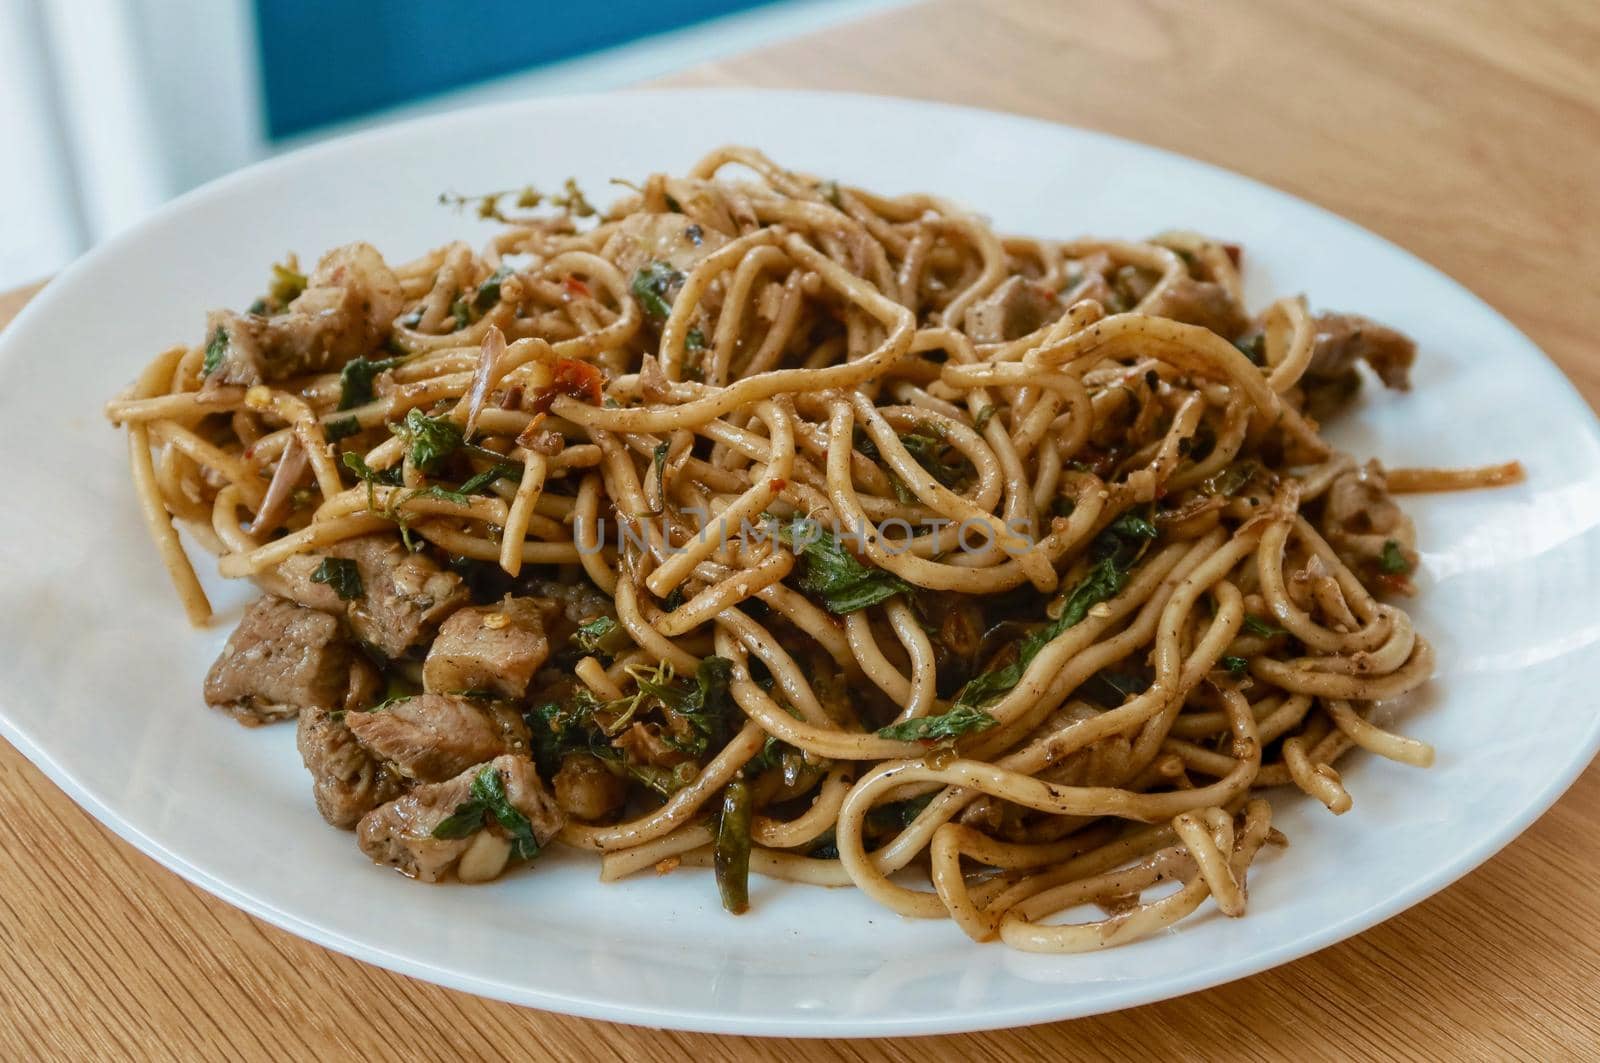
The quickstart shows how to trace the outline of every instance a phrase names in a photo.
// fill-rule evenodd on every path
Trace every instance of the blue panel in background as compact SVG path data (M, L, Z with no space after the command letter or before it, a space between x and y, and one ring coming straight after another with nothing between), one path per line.
M268 136L279 138L467 84L557 61L771 2L766 0L578 0L562 3L497 0L255 0Z

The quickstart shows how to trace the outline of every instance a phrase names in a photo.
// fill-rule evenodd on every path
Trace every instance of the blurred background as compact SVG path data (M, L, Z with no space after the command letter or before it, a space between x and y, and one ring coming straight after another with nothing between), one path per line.
M530 95L598 91L624 86L910 2L906 0L612 0L559 3L516 0L15 0L0 0L0 191L6 221L0 245L0 291L53 273L89 247L131 224L173 196L258 159L362 127L478 103Z

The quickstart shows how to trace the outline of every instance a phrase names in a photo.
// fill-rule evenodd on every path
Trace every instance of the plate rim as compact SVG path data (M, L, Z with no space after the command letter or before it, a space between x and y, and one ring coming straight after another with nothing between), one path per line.
M204 871L138 828L89 790L15 722L6 707L10 692L0 685L0 734L88 814L156 863L222 901L299 938L341 954L425 982L511 1004L624 1024L718 1034L815 1038L931 1035L990 1030L1072 1019L1149 1004L1232 982L1286 964L1363 932L1437 895L1510 845L1559 800L1600 752L1600 713L1596 714L1566 762L1522 808L1497 830L1376 905L1246 955L1151 982L1119 984L1049 1003L931 1016L807 1020L799 1017L754 1017L723 1011L657 1007L535 990L452 968L429 964L325 928ZM1010 123L1020 131L1061 132L1201 168L1249 187L1254 194L1316 212L1323 221L1397 253L1482 308L1538 355L1553 392L1563 395L1592 440L1600 441L1600 418L1558 364L1497 308L1422 256L1321 205L1244 174L1152 144L1064 122L972 106L880 94L744 87L665 87L525 98L442 112L335 137L263 160L189 190L71 262L35 294L0 334L0 373L23 353L15 337L60 301L78 274L195 205L231 193L235 186L271 177L274 173L393 138L403 140L434 127L446 128L466 117L562 111L635 96L727 100L829 99L843 108L867 104L929 115L954 113L989 123Z

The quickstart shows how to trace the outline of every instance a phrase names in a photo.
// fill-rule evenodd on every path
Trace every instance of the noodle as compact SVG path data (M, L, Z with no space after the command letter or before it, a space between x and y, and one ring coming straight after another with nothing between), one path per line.
M1371 368L1386 385L1404 387L1414 348L1394 330L1284 297L1253 318L1244 311L1238 250L1189 232L1139 242L999 236L978 218L931 196L888 197L787 171L749 148L723 148L680 177L656 175L591 222L587 202L571 190L555 213L482 208L509 224L481 255L460 242L392 269L363 244L332 252L308 279L291 259L249 315L217 312L202 345L163 352L106 414L129 431L130 470L146 523L194 624L212 615L173 522L219 556L219 570L355 624L366 597L388 592L350 559L377 537L445 584L461 579L500 629L520 597L537 603L540 655L525 683L445 693L486 713L512 709L565 845L599 852L606 882L651 868L714 866L728 908L743 910L747 870L791 881L854 886L899 914L952 920L968 935L1031 951L1074 952L1132 941L1182 920L1210 898L1227 917L1246 913L1248 868L1274 832L1265 790L1292 786L1339 815L1355 801L1333 763L1352 747L1425 768L1433 748L1372 723L1376 703L1402 698L1429 681L1434 651L1392 600L1415 591L1416 533L1391 494L1517 483L1521 465L1387 470L1334 451L1316 432ZM383 710L431 679L434 618L383 654L370 641L344 704L288 705L349 739L388 781L384 801L420 800L429 787L383 759L346 713ZM483 830L525 843L517 817L478 791L427 839ZM355 679L368 672L402 691L383 701ZM317 588L296 592L295 565L315 560ZM379 805L358 809L364 849ZM1086 903L1106 918L1059 922Z

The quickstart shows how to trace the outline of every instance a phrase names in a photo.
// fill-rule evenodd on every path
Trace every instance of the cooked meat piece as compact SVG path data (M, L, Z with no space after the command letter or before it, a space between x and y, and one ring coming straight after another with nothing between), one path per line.
M348 711L363 711L381 699L385 687L384 678L375 666L360 653L353 653L348 683L342 708Z
M350 646L342 640L337 619L270 595L261 597L249 607L207 676L203 690L208 704L230 713L249 726L291 717L306 706L335 707L343 704L350 685Z
M634 722L613 740L613 746L624 753L630 764L672 768L687 761L691 757L668 738L680 741L690 737L688 725L680 722L681 717L672 716L670 724L665 726L654 721ZM680 728L685 733L679 734L672 733Z
M379 534L352 540L332 548L329 554L356 560L363 584L364 596L348 605L348 620L355 635L391 659L403 656L412 647L426 641L442 620L468 601L469 595L460 575L443 570L426 555L409 553L398 540Z
M492 691L510 698L522 698L533 675L550 654L537 599L508 596L496 605L460 608L443 623L427 655L424 671L424 689L441 693L474 690Z
M1120 311L1131 311L1147 297L1160 279L1160 273L1152 269L1129 264L1117 268L1110 274L1111 294L1111 308Z
M682 274L688 274L708 255L728 242L727 235L697 223L694 219L680 213L638 213L627 216L616 228L614 253L608 250L607 254L626 278L632 280L637 271L655 263L662 263ZM663 293L669 305L676 292Z
M525 753L530 739L520 715L510 707L495 703L482 704L467 698L444 694L428 693L390 703L374 711L347 713L346 724L363 746L407 778L425 782L445 781L471 765L483 763L503 753Z
M962 327L978 343L1004 342L1028 335L1061 316L1065 308L1050 288L1020 276L1013 276L967 308Z
M1320 530L1343 561L1365 580L1375 580L1397 589L1405 589L1409 584L1402 578L1413 569L1417 561L1414 524L1389 494L1382 468L1375 461L1336 477L1328 488ZM1403 572L1386 571L1385 553L1403 563Z
M1312 357L1305 374L1306 378L1335 379L1351 371L1358 360L1366 360L1387 387L1400 390L1409 389L1409 372L1416 355L1415 343L1408 337L1394 329L1359 315L1336 313L1318 315L1314 322L1317 332Z
M398 280L375 249L363 242L335 249L323 257L304 290L283 313L272 316L215 311L207 319L206 343L221 350L221 364L207 377L208 385L252 385L307 373L333 370L356 356L375 350L386 340L405 299Z
M376 862L392 865L408 876L431 882L439 880L455 866L484 833L504 838L505 832L492 814L485 815L483 826L461 837L439 838L432 836L441 823L474 800L474 783L483 771L498 772L508 806L527 819L537 844L546 845L562 828L566 819L541 782L531 761L519 756L503 755L485 765L472 767L448 781L421 785L365 815L357 827L359 847ZM470 877L476 881L491 876L476 868Z
M562 811L574 818L592 822L607 819L621 809L626 795L626 783L598 758L589 753L571 753L564 758L552 781L555 798Z
M321 554L296 554L282 561L275 568L258 573L253 579L264 591L293 601L302 606L324 612L341 615L346 611L347 604L339 598L332 584L315 582L312 577L326 556Z
M335 714L321 708L310 707L300 710L297 731L297 748L313 779L313 795L319 811L327 822L342 829L353 829L361 818L373 809L399 796L403 790L402 779L359 744L352 732Z
M468 592L459 574L443 570L427 555L409 553L399 540L383 533L345 541L328 550L328 555L356 560L364 591L363 597L348 604L348 620L355 635L391 659L403 656L410 648L426 641L440 622L469 600Z
M1184 277L1180 279L1162 295L1156 311L1159 315L1185 323L1202 326L1231 341L1249 326L1249 316L1225 288L1218 284Z
M468 589L459 574L444 570L425 554L411 554L397 537L378 532L336 544L321 554L292 555L273 570L256 577L256 582L266 590L309 608L345 616L354 635L391 660L405 656L412 647L426 642L440 622L471 599ZM364 596L348 603L340 599L332 586L311 578L326 557L355 560Z

